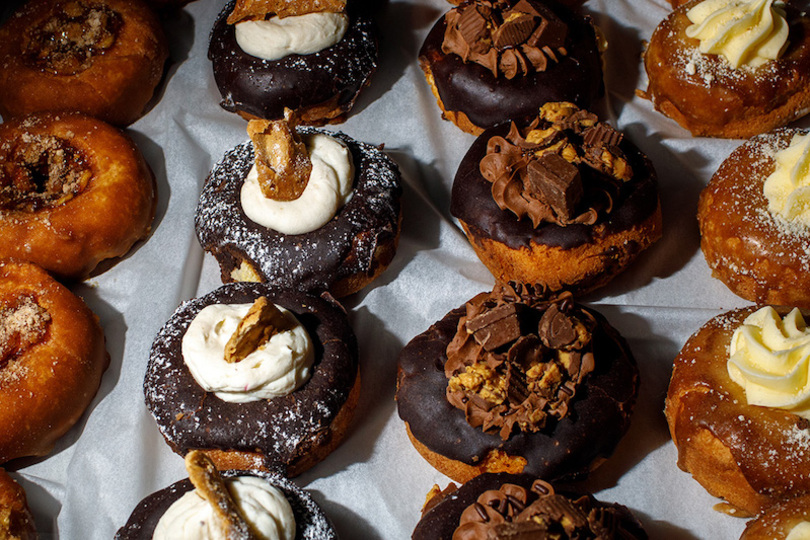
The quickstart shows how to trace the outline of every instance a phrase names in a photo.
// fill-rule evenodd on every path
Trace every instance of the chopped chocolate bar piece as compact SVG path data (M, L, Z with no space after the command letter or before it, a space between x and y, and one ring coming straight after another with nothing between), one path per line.
M554 349L559 349L571 344L578 338L572 319L564 313L560 311L557 305L552 304L546 311L541 318L538 327L539 335L545 346Z
M503 317L500 316L496 319L477 330L473 331L473 338L487 351L492 351L503 345L510 343L519 338L521 334L519 321L515 311L511 309L511 313ZM486 314L482 314L479 318L488 316Z
M473 7L460 12L458 24L458 29L464 40L468 43L472 44L485 37L487 31L486 24L486 20L478 10Z
M600 123L588 129L583 134L583 142L589 146L597 146L618 147L623 138L623 134L605 123Z
M550 206L559 215L563 216L567 219L571 218L583 193L582 181L577 167L560 156L554 153L546 153L538 159L530 162L527 168L527 173L524 186L529 197L541 200Z
M511 46L516 46L524 42L532 33L535 28L535 20L531 15L521 14L516 16L508 18L493 34L493 41L495 46L501 48Z

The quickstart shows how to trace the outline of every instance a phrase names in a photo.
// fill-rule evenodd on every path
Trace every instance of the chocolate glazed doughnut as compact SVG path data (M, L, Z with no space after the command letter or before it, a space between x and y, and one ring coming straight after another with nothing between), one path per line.
M272 485L282 491L292 508L296 524L295 540L337 540L337 535L326 515L309 494L279 474L267 472L250 472L254 476L258 476L266 480ZM115 540L151 540L158 522L169 507L184 494L195 489L190 480L186 479L177 482L144 498L133 511L128 521L116 534ZM244 475L245 471L228 470L221 473L224 479Z
M278 469L289 477L299 474L322 459L338 445L344 435L359 394L357 351L356 339L343 310L337 303L296 291L278 289L255 283L238 283L224 286L204 296L182 304L159 332L153 344L144 384L146 403L167 442L181 456L193 449L204 450L221 469ZM306 329L315 347L315 361L310 379L293 393L284 396L245 403L226 402L200 387L183 361L182 338L195 316L207 305L251 303L260 296L290 310Z
M286 235L257 224L245 216L240 203L240 189L254 161L254 151L249 141L229 151L212 171L203 189L195 220L197 235L204 249L214 255L220 264L223 283L236 280L234 272L245 264L250 267L253 280L265 281L282 287L306 290L328 290L338 298L357 291L385 268L393 258L400 228L400 194L399 171L395 164L376 147L355 141L342 133L332 133L310 128L299 128L299 133L326 133L345 143L351 151L355 169L354 195L335 217L322 227L306 234Z
M377 40L372 20L367 16L349 11L350 24L342 40L331 47L309 55L288 55L278 60L270 61L249 55L240 48L236 40L234 26L227 23L228 16L233 10L235 2L231 1L218 16L211 33L208 57L212 61L215 81L223 97L222 108L247 118L282 119L285 107L294 110L303 123L318 125L343 121L361 90L368 84L371 74L376 70L378 53Z

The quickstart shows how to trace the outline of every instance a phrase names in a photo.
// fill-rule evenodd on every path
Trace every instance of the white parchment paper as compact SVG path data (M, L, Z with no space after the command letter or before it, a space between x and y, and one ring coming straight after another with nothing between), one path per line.
M224 1L198 0L165 22L171 45L171 64L156 107L128 130L155 170L160 191L153 235L111 270L75 288L102 320L112 361L94 403L47 458L18 460L5 465L26 489L41 538L110 539L143 497L185 476L183 460L168 449L143 403L142 383L152 339L180 302L212 290L220 284L217 264L200 249L192 226L195 207L205 176L226 150L247 139L244 120L221 109L206 53L210 28ZM382 277L346 303L360 346L363 392L347 441L323 462L295 480L319 501L345 539L409 539L429 488L449 482L422 459L408 441L394 403L397 354L408 341L453 308L494 284L449 213L449 196L455 169L474 138L443 120L415 59L427 30L449 6L444 0L390 0L379 15L382 34L380 67L345 125L331 127L364 142L385 145L386 152L401 166L404 179L404 221L398 254ZM659 175L665 228L663 239L607 287L582 300L600 310L629 341L640 367L643 384L630 429L613 456L582 485L602 499L626 504L641 519L652 538L705 539L738 538L746 522L711 510L716 501L678 467L662 410L673 359L689 335L717 313L746 304L712 277L700 251L695 214L698 194L719 164L741 141L695 139L633 94L647 84L640 58L643 42L670 9L665 0L590 0L587 8L607 37L606 98L597 110L627 134L653 160Z

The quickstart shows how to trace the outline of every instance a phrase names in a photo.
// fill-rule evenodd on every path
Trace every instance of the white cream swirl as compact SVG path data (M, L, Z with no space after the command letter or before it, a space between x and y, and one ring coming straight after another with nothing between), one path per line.
M775 170L764 182L763 192L768 202L768 209L773 214L778 215L791 222L797 222L810 227L810 133L803 135L798 134L794 135L789 146L775 154L774 159L776 163Z
M318 12L281 18L277 17L259 21L247 20L235 24L235 37L240 48L249 55L266 60L273 61L292 54L305 55L312 54L337 44L344 36L349 24L348 16L343 13Z
M184 361L198 384L224 401L242 403L267 399L289 394L308 380L314 359L314 347L305 329L289 311L279 307L295 326L272 336L268 342L238 362L228 363L224 358L225 346L241 320L250 308L252 304L213 304L205 307L198 313L189 326L182 340L182 353Z
M294 540L296 525L291 506L282 492L261 478L249 476L244 476L226 480L228 490L244 516L258 535L264 540ZM215 523L212 505L201 497L195 489L186 493L172 504L161 517L153 534L153 540L226 540Z
M785 409L802 416L810 417L810 338L810 332L800 311L796 307L782 319L773 307L767 306L748 316L740 327L735 330L730 342L727 369L732 380L743 387L748 404Z
M784 540L810 540L810 522L806 521L802 521L793 526Z
M304 234L318 229L331 220L339 210L351 199L354 174L354 166L351 154L347 146L337 139L321 133L316 133L303 136L312 164L312 169L309 180L300 198L289 201L278 201L265 197L261 190L255 165L251 169L240 191L240 200L243 210L247 217L256 223L284 234Z
M789 30L784 11L779 4L774 5L774 0L705 0L687 11L687 16L693 24L686 28L686 36L700 40L699 49L701 53L723 55L732 67L736 69L742 66L757 67L769 61L778 59L787 47Z

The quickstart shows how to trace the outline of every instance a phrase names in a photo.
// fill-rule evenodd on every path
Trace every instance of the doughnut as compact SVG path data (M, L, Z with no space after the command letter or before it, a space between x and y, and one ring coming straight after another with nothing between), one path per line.
M647 158L622 134L584 110L578 110L570 103L545 104L536 120L526 128L505 124L488 130L477 138L460 163L452 188L450 211L460 222L477 255L497 280L541 283L554 290L563 289L584 293L603 285L625 268L645 249L661 237L662 220L655 171Z
M810 495L803 495L775 505L767 510L756 518L748 522L740 540L799 540L810 531Z
M7 540L35 540L36 536L33 517L28 507L24 490L0 467L0 537Z
M792 5L780 7L769 2L732 3L725 0L709 0L679 6L655 29L644 53L644 64L649 79L647 91L641 94L650 99L657 110L675 121L696 136L731 138L748 138L784 125L806 114L810 108L810 20ZM751 10L755 13L728 14L748 23L748 17L755 18L759 26L752 26L748 35L757 35L757 43L744 43L744 35L725 35L720 32L713 33L712 16L704 24L696 24L704 19L697 17L710 10L716 10L716 19L726 16L724 10ZM736 28L742 27L743 22L729 27ZM783 38L787 43L780 49ZM727 43L730 48L720 48Z
M428 35L419 52L419 62L444 117L466 132L479 135L486 129L509 120L528 123L537 113L538 108L548 102L571 101L584 108L589 107L603 92L601 59L594 27L591 20L556 4L530 0L520 0L512 8L506 0L469 0L452 9L439 19ZM456 29L460 20L465 20L465 34ZM511 22L506 24L502 21L508 18Z
M16 258L36 263L61 279L80 280L90 276L101 262L124 256L135 242L149 235L155 208L156 187L154 175L134 143L119 130L95 118L75 113L45 113L0 123L0 258Z
M197 448L213 459L219 469L261 470L276 469L289 476L295 476L320 461L338 445L344 437L359 395L359 377L356 340L341 306L327 297L321 298L292 290L284 290L257 283L237 283L226 285L204 296L182 304L161 329L153 343L144 384L146 403L167 443L181 456ZM271 303L288 309L305 329L314 349L314 362L309 370L309 378L299 387L290 393L243 402L226 400L225 391L207 391L191 373L189 357L200 354L186 348L184 337L202 310L209 306L250 304L263 296Z
M396 400L400 416L417 451L440 472L461 483L485 472L529 473L550 481L580 479L608 458L627 429L638 390L638 371L625 341L600 314L572 302L569 295L545 299L541 289L512 283L496 285L492 293L482 293L450 313L408 343L399 356Z
M339 42L316 52L306 53L290 53L275 59L267 59L245 52L237 41L236 26L246 21L241 20L235 24L229 23L229 17L242 2L231 0L220 13L211 32L208 56L212 63L215 82L222 96L221 106L227 111L234 112L245 118L282 119L285 107L294 110L304 124L313 125L342 122L351 109L361 90L369 84L370 77L377 67L378 51L376 32L371 17L350 7L348 13L348 26ZM266 17L284 21L272 11L254 15L253 19L262 20Z
M6 119L44 111L59 112L82 112L118 126L127 126L145 114L163 74L164 66L168 56L168 45L158 19L141 0L30 0L0 28L0 114Z
M782 307L749 307L728 312L712 319L691 336L676 358L666 400L665 412L672 438L678 452L678 466L689 473L712 495L723 498L738 515L754 515L783 500L810 490L810 424L808 420L807 391L788 372L793 366L800 377L806 377L806 350L807 333L803 322L809 313ZM764 385L767 378L784 388L779 390ZM753 354L760 351L770 353L761 357ZM796 350L790 354L786 351L795 346ZM779 366L769 370L768 365Z
M369 283L387 267L395 254L401 222L400 198L401 194L399 169L380 149L354 140L341 133L332 133L317 129L301 127L297 132L300 136L326 135L341 142L349 149L354 171L353 195L333 218L318 228L304 233L285 233L258 223L246 215L241 199L243 185L256 158L250 140L227 152L206 180L197 209L195 222L198 238L204 250L212 254L219 262L223 282L240 281L263 281L283 287L314 291L329 290L335 297L344 297L357 291Z
M0 464L23 456L44 456L51 451L56 440L64 434L77 422L96 394L102 375L109 363L103 332L94 313L81 300L40 268L30 263L0 259L0 378Z
M801 210L801 202L780 206L777 198L771 203L766 192L771 194L773 182L788 178L776 172L789 170L793 165L781 166L782 157L799 150L807 157L809 141L788 151L792 140L803 141L809 132L795 129L780 129L753 138L736 149L720 166L700 195L698 209L702 251L714 277L719 279L734 293L751 302L810 308L810 290L806 287L810 276L810 213ZM801 193L802 181L806 186L810 179L805 175L795 176L796 195ZM778 191L778 183L773 190Z
M577 494L558 491L549 483L527 474L485 473L458 487L451 483L444 491L435 486L428 495L423 514L412 535L413 540L492 538L613 538L644 540L648 537L641 524L626 507L618 504L601 502L589 494Z
M232 499L238 500L236 513L247 523L254 535L229 536L226 538L277 538L281 540L337 540L337 534L324 512L308 493L277 472L225 470L218 474ZM198 485L197 477L179 481L144 498L133 511L128 521L116 534L115 540L163 540L170 538L174 540L208 538L209 527L215 528L206 521L193 528L189 518L201 515L207 519L213 513L210 509L206 515L201 508L209 504L207 484ZM188 530L197 535L184 537L179 531L173 531L160 521L164 514L175 517L175 526L186 525ZM280 509L279 514L271 513L251 519L250 511ZM277 523L294 522L294 533L290 534ZM170 513L179 508L184 512ZM191 504L180 505L191 499ZM259 524L269 528L263 530Z

